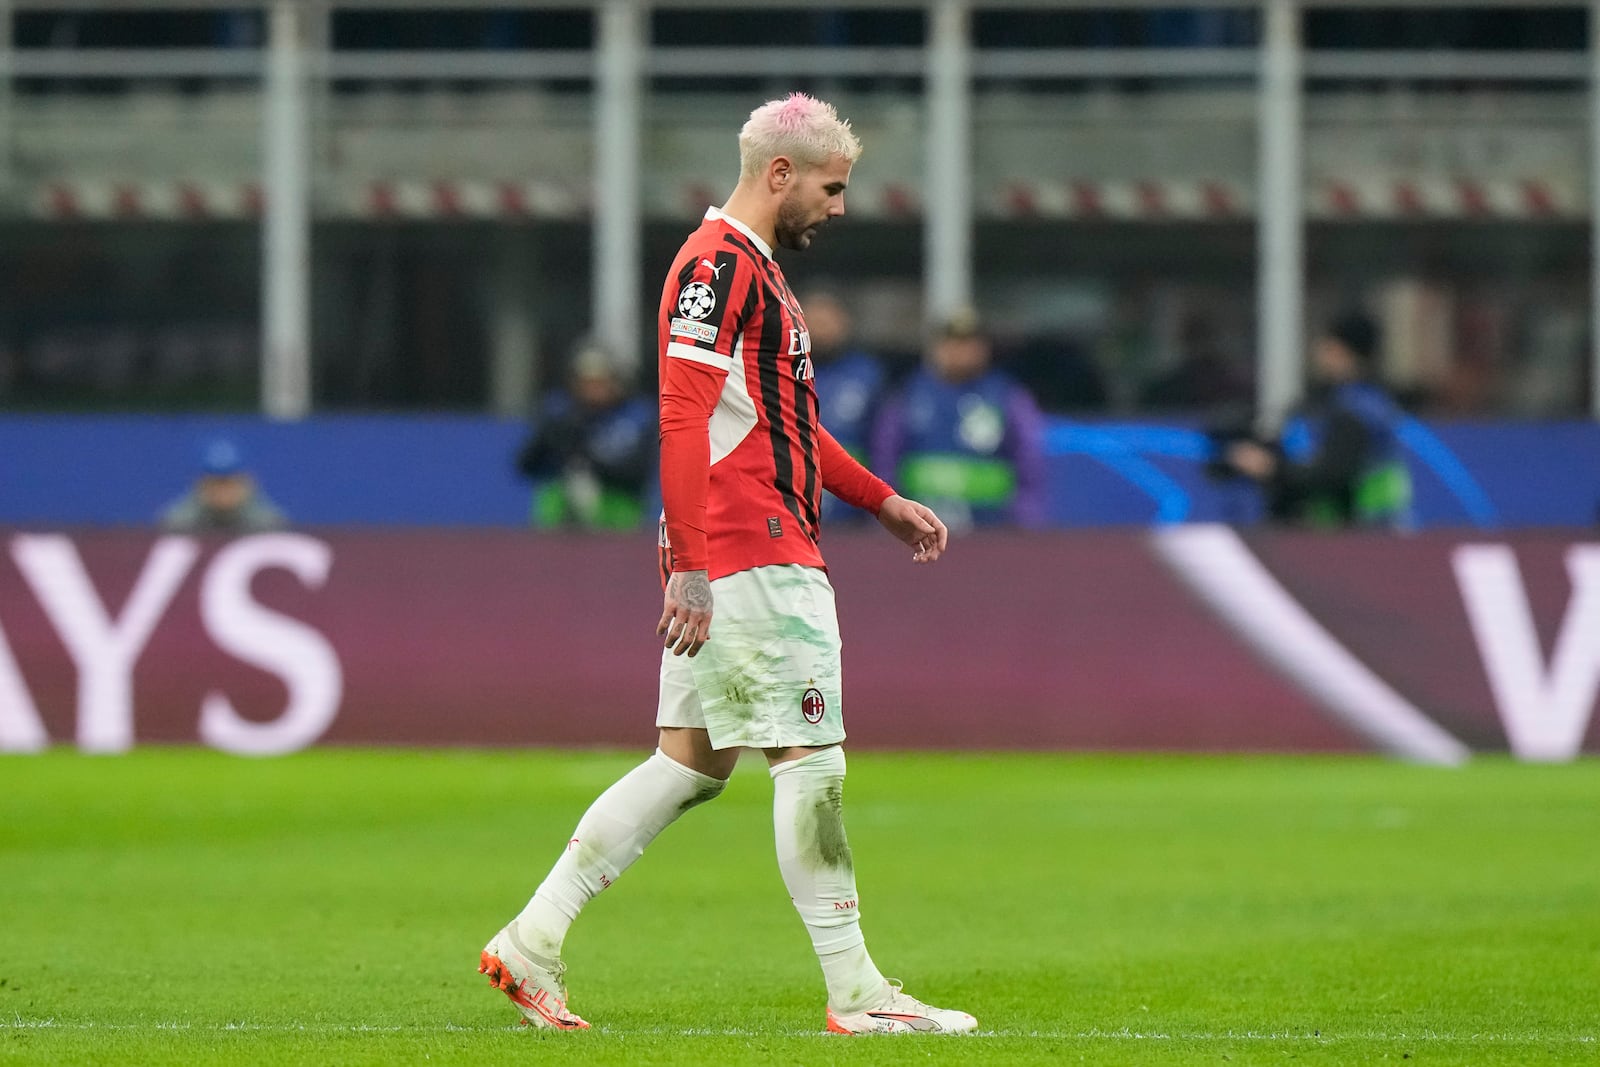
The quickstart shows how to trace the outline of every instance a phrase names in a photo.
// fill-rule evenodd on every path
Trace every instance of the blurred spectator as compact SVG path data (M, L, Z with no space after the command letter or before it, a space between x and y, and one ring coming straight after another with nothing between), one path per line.
M1104 376L1092 352L1081 342L1066 336L1044 334L1031 336L1006 351L1006 363L1028 387L1031 398L1050 411L1103 411L1112 401Z
M1041 527L1046 520L1042 417L1030 393L1010 375L992 367L992 344L973 311L962 311L943 324L929 348L925 363L883 407L873 431L873 469L892 481L900 491L932 506L951 527L1007 523Z
M612 355L593 341L580 342L568 367L568 388L549 395L543 413L518 458L518 469L535 484L529 522L540 528L632 529L643 524L655 461L656 423L654 404L634 394Z
M887 376L881 359L855 344L853 316L842 300L830 290L811 291L800 301L809 334L822 424L857 461L870 466L869 451L872 422L882 398ZM830 521L853 521L867 519L868 513L842 503L830 494L823 494L823 518Z
M1291 416L1275 445L1243 439L1225 446L1224 466L1263 485L1270 515L1277 521L1320 527L1359 526L1404 529L1411 523L1411 484L1397 432L1404 415L1387 391L1375 380L1380 341L1377 325L1364 315L1351 314L1337 320L1317 339L1312 352L1312 384L1307 397Z
M1176 365L1146 385L1140 396L1141 407L1160 409L1182 409L1211 408L1248 402L1253 394L1252 384L1221 348L1212 324L1204 315L1194 314L1184 320L1181 329L1182 353Z
M161 526L170 532L193 533L244 533L281 529L287 525L287 518L260 489L255 480L244 467L241 452L230 440L219 438L207 443L202 455L202 473L187 494L169 506L162 514Z

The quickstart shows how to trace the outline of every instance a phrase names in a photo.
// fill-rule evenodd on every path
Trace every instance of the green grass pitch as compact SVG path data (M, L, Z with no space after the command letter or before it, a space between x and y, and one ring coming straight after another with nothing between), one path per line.
M870 944L881 966L921 997L976 1013L981 1036L849 1039L822 1035L824 991L806 936L786 897L771 854L770 786L760 761L747 759L722 799L687 816L583 916L566 945L574 1008L596 1025L590 1033L544 1034L515 1028L515 1010L474 971L479 947L527 899L587 803L643 753L335 751L249 762L198 750L143 750L119 759L61 753L0 759L0 1061L60 1064L720 1063L1549 1064L1600 1063L1600 763L1538 768L1489 759L1453 771L1361 758L853 755L845 802Z

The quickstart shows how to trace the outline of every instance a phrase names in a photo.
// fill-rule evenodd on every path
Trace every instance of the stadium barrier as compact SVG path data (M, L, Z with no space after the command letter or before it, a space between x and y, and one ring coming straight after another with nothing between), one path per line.
M1455 763L1474 751L1509 751L1524 759L1563 760L1600 749L1600 542L1574 531L1492 535L1434 532L1408 537L1237 531L1217 525L1179 525L1158 530L991 534L964 538L934 567L911 567L904 551L873 530L830 536L826 545L845 632L845 715L853 744L906 749L1092 748L1233 751L1381 751L1424 762ZM650 538L538 536L512 531L323 531L205 540L128 531L0 531L0 751L34 752L54 743L107 753L146 743L202 743L237 753L272 754L317 744L494 745L650 745L659 647L652 631L661 606Z
M239 415L11 415L0 415L0 525L148 525L195 478L205 444L218 436L233 441L270 496L300 525L519 526L527 522L530 494L513 463L529 428L521 421L462 415L321 415L293 423ZM1416 492L1418 525L1500 527L1594 524L1600 515L1600 422L1433 422L1411 421L1403 441ZM1248 523L1260 518L1261 502L1253 487L1207 477L1211 440L1195 420L1116 421L1051 417L1045 438L1050 523L1070 527L1182 522Z

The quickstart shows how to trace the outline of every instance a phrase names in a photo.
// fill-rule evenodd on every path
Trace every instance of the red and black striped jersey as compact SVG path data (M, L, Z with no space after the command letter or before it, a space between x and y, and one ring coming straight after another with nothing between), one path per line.
M676 256L663 290L658 322L661 405L663 517L663 571L707 569L712 579L758 566L777 564L823 565L818 543L824 436L819 422L809 335L802 312L767 244L743 224L711 208Z

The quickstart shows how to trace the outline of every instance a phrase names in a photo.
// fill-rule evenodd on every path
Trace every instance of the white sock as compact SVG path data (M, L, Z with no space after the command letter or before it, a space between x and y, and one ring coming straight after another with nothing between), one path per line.
M558 958L567 930L585 905L618 878L643 852L646 846L682 813L721 794L726 782L697 772L667 756L660 749L601 794L581 818L563 854L513 924L513 931L525 947L550 959Z
M860 926L853 863L842 820L842 788L847 764L842 749L834 746L773 768L775 837L779 867L795 906L807 928L823 970L831 1006L838 1012L856 1012L880 1005L887 995L888 985L868 954Z

